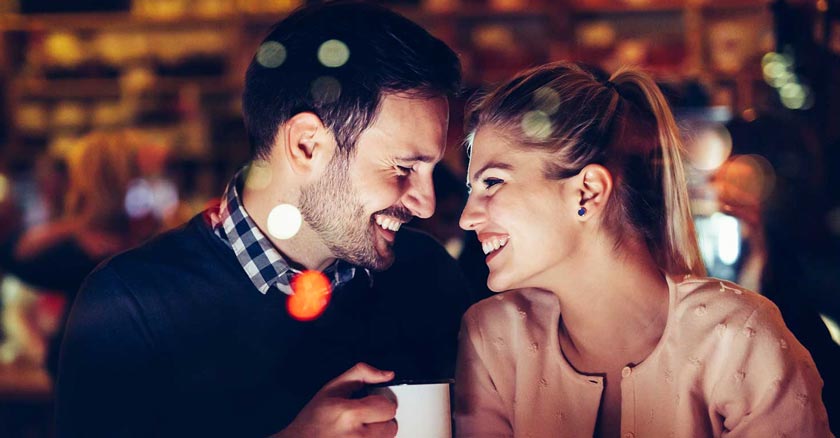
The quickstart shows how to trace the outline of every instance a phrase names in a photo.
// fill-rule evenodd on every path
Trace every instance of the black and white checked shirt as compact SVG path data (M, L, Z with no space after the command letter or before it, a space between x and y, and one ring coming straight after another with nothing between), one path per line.
M292 295L291 280L300 271L290 266L279 252L254 223L242 205L239 194L246 172L240 170L229 183L221 200L217 217L213 217L211 224L216 235L232 248L242 267L255 286L264 295L274 286L287 295ZM323 272L331 281L333 290L354 278L357 271L357 267L343 260L337 260ZM370 272L366 269L360 268L371 279Z

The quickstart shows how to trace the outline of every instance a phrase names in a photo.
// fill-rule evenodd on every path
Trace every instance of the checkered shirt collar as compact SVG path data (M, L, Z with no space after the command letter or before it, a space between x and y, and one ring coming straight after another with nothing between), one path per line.
M254 285L264 295L274 286L287 295L294 294L290 284L292 278L301 271L290 266L279 252L254 223L240 201L239 189L246 173L240 170L229 183L221 200L218 213L211 224L216 235L232 248L242 267ZM353 279L357 272L357 267L345 261L338 259L323 272L331 279L333 289ZM367 269L361 268L371 281L372 277Z

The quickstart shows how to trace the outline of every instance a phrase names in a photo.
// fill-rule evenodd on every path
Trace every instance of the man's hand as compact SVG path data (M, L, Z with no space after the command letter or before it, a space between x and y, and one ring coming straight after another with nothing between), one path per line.
M374 384L390 381L394 376L393 371L382 371L363 363L359 363L324 386L301 411L291 424L273 438L318 438L322 437L335 438L355 437L362 438L393 438L397 431L397 425L394 419L396 412L396 404L381 395L370 395L360 399L350 399L351 394L360 389L366 384Z

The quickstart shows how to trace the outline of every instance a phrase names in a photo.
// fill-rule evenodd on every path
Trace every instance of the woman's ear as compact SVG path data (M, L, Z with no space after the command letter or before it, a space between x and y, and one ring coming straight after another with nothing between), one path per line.
M296 174L314 176L328 164L336 150L337 144L333 135L324 125L321 119L316 114L309 112L303 112L295 115L280 127L279 135L283 135L282 140L274 147L282 147L281 151L292 170Z
M578 215L582 221L599 214L604 210L608 201L613 185L613 179L611 173L604 166L597 164L590 164L583 168L576 178L575 183L575 188L577 193L578 209Z

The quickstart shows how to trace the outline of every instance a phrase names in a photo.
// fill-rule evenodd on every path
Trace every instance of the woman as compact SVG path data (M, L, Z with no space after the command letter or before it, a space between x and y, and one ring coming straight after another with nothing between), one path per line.
M478 303L464 316L456 381L456 433L462 437L571 437L830 436L820 393L822 382L808 353L787 330L774 304L731 283L705 278L694 234L679 154L679 134L667 103L651 78L632 70L621 70L606 81L576 64L554 63L523 72L478 101L471 110L469 183L472 191L460 221L462 228L476 232L486 255L491 291L511 291Z
M65 319L76 293L85 277L104 259L138 243L151 235L158 228L141 222L126 213L125 196L131 181L140 176L136 160L137 149L142 143L142 137L130 131L92 133L81 139L67 154L68 186L62 218L7 237L0 246L0 267L32 286L62 293L66 298L65 312L61 322L62 329L51 339L47 355L47 369L55 379L57 369L59 348Z

